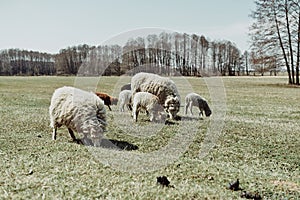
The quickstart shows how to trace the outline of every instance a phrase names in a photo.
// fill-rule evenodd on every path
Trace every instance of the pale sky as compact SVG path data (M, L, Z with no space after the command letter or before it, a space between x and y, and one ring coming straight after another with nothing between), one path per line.
M60 49L81 44L95 45L95 46L104 44L108 41L113 42L119 37L136 37L140 31L147 35L153 30L166 30L192 34L203 35L210 40L229 40L237 45L242 52L249 49L249 39L247 34L251 21L249 14L255 9L254 0L0 0L0 49L16 48L46 52L51 53L58 53Z

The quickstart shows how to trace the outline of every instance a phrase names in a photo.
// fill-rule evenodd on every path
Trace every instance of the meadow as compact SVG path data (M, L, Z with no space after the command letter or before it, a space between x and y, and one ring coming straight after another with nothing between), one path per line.
M257 193L265 199L300 199L300 88L287 85L287 77L226 77L216 80L212 78L188 78L172 77L181 93L182 105L179 115L183 118L178 121L169 121L165 124L149 123L146 115L142 113L137 123L133 123L129 112L120 113L117 106L112 106L112 112L107 109L108 127L105 137L111 147L88 147L72 142L65 126L59 129L56 141L52 141L48 110L52 93L56 88L66 85L105 92L117 96L121 85L128 82L131 77L104 77L98 78L78 77L44 77L0 77L0 199L242 199L240 195L242 191L234 191L227 189L228 183L239 179L241 189L248 192ZM197 92L207 99L213 111L212 117L200 119L197 115L185 117L183 112L184 96L191 91ZM167 176L172 187L163 187L157 183L157 176ZM205 149L205 141L212 143L211 148ZM215 134L211 137L207 136L210 130ZM216 87L213 81L219 81ZM115 141L114 146L108 141ZM225 98L220 100L216 97Z

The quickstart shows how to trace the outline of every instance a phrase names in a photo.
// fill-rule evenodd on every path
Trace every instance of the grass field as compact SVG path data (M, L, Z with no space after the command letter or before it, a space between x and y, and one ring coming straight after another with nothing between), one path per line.
M110 77L77 79L73 77L0 77L0 199L240 199L241 191L232 191L227 189L228 183L239 178L242 189L253 193L257 192L265 199L300 199L300 88L288 86L286 77L226 77L222 79L226 93L226 106L221 108L215 105L205 80L200 78L172 78L177 84L183 100L186 93L194 91L203 95L209 102L215 115L222 111L226 113L219 124L225 123L220 134L213 140L214 146L205 157L200 157L198 153L202 151L207 132L214 118L183 117L180 121L172 121L167 125L150 123L143 113L138 123L133 123L129 113L119 113L118 107L112 106L113 111L107 111L109 127L104 137L116 141L136 145L139 149L130 151L127 149L120 151L104 148L87 147L73 143L65 127L59 128L57 140L52 142L48 110L52 93L56 88L67 85L92 89L95 82L97 90L118 96L119 86L130 81L129 77ZM166 175L174 187L163 187L156 184L156 177ZM183 116L183 106L179 114Z

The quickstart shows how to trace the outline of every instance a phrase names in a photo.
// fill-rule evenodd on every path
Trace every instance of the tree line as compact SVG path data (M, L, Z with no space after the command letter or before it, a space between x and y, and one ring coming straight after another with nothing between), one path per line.
M131 39L124 45L122 53L122 65L126 70L130 70L134 69L138 66L146 65L159 73L171 74L172 73L177 72L185 76L201 76L206 74L204 73L209 73L227 75L234 75L240 66L241 62L241 55L240 51L235 44L229 41L215 41L211 42L204 36L199 36L195 34L189 35L185 33L166 33L164 32L158 35L154 34L149 35L145 38L139 37L135 39Z
M22 50L18 49L9 49L7 50L2 50L0 53L0 75L52 75L56 74L56 70L54 66L55 59L53 55L47 53L43 53L35 51Z
M288 76L289 84L294 84L299 85L299 75L300 53L300 0L255 0L256 8L250 16L255 20L251 26L250 34L252 47L251 56L254 65L263 70L266 67L271 67L275 68L279 66L285 66Z
M163 32L159 34L151 34L145 37L130 38L123 46L117 45L109 45L91 46L86 44L69 47L62 49L56 54L52 54L34 51L15 49L2 50L0 53L0 75L77 75L77 74L89 76L102 75L121 75L127 73L134 73L142 66L148 68L145 70L168 75L180 74L186 76L225 75L238 75L242 74L249 75L254 70L262 75L267 71L274 69L274 73L284 65L284 58L279 56L280 52L276 54L271 54L272 51L265 51L261 53L259 46L264 40L266 44L270 44L265 41L266 37L259 38L258 30L253 28L252 31L257 31L252 36L253 41L252 45L252 49L250 53L246 51L242 54L235 44L230 41L211 41L202 35L179 33L169 33ZM289 74L290 77L297 76L299 72L299 59L295 64L297 72L293 72L294 67L290 67ZM291 78L291 83L297 83L298 79ZM287 53L288 57L292 55Z
M35 51L12 49L2 50L0 53L0 75L77 75L79 69L83 70L81 74L88 75L121 75L140 66L146 66L150 69L160 73L170 74L179 73L186 76L201 76L206 72L225 75L234 75L239 69L241 65L241 55L240 51L235 44L229 41L210 41L205 37L194 34L190 35L183 33L163 33L157 34L152 34L145 37L130 38L124 46L116 45L109 45L91 46L87 44L69 47L62 49L56 54L43 53Z

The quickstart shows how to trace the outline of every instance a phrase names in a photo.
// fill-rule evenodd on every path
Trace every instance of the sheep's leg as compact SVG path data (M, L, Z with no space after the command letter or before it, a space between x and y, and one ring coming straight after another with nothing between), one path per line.
M56 140L57 132L57 127L55 127L54 129L53 127L52 140Z
M201 118L203 115L203 110L199 108L199 112L200 110L199 115Z
M199 106L199 112L200 110L199 115L200 119L203 119L203 115L204 117L203 112L203 108L202 110Z
M137 122L139 111L139 110L138 108L135 112L135 118L134 118L136 122Z
M125 102L122 102L121 107L123 113L125 110Z
M123 101L120 105L120 110L119 108L120 112L124 112L124 105Z
M74 141L78 142L77 141L77 140L72 129L68 128L69 133L71 137L73 140Z
M111 107L110 106L109 104L108 106L109 110L112 111Z
M132 108L131 104L128 104L128 110L131 111L132 109Z
M132 110L131 106L129 105L131 104L126 104L127 110L130 111Z
M138 116L140 109L141 108L136 108L138 107L134 106L133 111L133 117L136 122L137 122Z
M187 115L188 106L189 106L188 102L186 102L185 105L185 115Z
M192 107L192 101L189 103L189 107L191 115L193 115L192 109L193 105Z
M136 105L133 105L132 114L134 120L137 121L138 112L137 107Z

